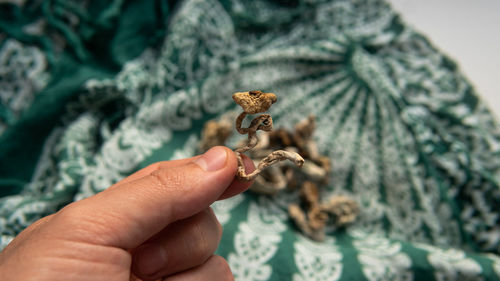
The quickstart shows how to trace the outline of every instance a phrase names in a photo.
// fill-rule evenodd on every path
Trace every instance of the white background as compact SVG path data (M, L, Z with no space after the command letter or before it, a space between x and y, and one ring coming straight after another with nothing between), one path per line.
M427 36L433 43L433 45L453 59L458 63L462 72L474 86L478 94L487 104L490 109L495 112L498 121L500 116L500 0L389 0L395 10L400 13L404 21Z

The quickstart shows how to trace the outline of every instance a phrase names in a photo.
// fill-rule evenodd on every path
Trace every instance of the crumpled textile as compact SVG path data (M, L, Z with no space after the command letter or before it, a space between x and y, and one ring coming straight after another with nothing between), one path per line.
M249 192L212 205L225 230L217 253L226 258L237 280L500 280L500 187L500 126L453 60L444 55L421 34L408 25L385 1L259 0L109 1L83 0L11 0L0 3L0 204L0 248L4 247L29 224L69 203L95 194L140 168L157 161L194 156L204 122L237 108L230 96L236 91L259 90L276 93L279 101L270 109L276 126L288 128L311 113L316 115L318 128L314 136L321 153L331 157L332 171L329 183L321 192L324 199L336 194L348 196L360 205L361 213L355 223L343 229L330 228L325 243L313 242L301 234L286 213L287 204L298 201L297 192L283 192L274 197L261 196Z

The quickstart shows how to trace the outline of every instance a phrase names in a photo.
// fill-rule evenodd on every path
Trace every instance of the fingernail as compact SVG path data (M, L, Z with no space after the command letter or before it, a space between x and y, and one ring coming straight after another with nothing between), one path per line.
M223 168L226 164L227 157L227 153L225 149L224 148L219 146L220 147L214 147L209 150L206 152L200 157L193 162L200 166L203 170L208 171L215 171Z
M165 251L161 246L157 244L152 243L150 244L146 244L141 246L136 250L135 255L136 260L135 263L138 271L143 274L147 276L152 276L162 270L167 263L167 255Z

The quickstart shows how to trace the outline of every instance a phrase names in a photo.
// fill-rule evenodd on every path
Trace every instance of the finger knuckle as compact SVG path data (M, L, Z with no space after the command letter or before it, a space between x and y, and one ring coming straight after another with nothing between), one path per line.
M223 257L219 256L213 256L213 260L214 264L218 269L220 273L220 279L218 280L229 281L234 280L234 277L228 263Z
M222 234L221 226L213 213L210 209L206 209L205 211L200 213L191 219L190 219L188 224L185 226L189 228L189 234L184 236L183 238L185 245L184 253L196 264L201 264L208 260L213 254L217 248Z
M119 235L119 231L112 226L119 225L121 218L117 215L111 212L101 213L93 215L89 215L89 206L74 203L67 206L55 214L54 222L59 226L57 235L70 239L76 239L82 241L90 241L107 244L111 241L116 241Z
M221 239L223 231L223 227L212 209L212 208L209 207L206 211L211 223L215 226L214 228L216 232L216 236L218 241Z
M193 176L192 169L194 164L189 164L181 168L174 168L158 169L153 171L150 175L154 182L161 188L165 190L185 190L192 186L196 186L200 183L200 178Z
M215 249L207 238L209 237L206 231L201 222L197 221L198 222L194 222L193 231L193 239L189 243L189 248L191 249L191 253L194 258L200 262L207 260L215 250Z
M159 169L161 170L156 170L154 171L150 174L156 185L163 189L176 189L182 187L182 177L177 172L173 172L169 170L163 170Z

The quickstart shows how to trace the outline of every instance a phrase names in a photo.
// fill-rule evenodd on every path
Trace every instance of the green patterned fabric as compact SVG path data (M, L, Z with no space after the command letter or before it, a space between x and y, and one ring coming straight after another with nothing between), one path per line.
M6 0L0 6L0 249L31 223L73 201L95 194L138 169L156 161L194 156L203 123L238 107L231 100L232 92L256 89L277 93L279 100L271 110L275 126L288 128L311 113L316 114L319 128L314 136L322 153L331 157L333 165L330 184L324 188L324 198L339 194L351 197L362 207L357 222L345 229L329 229L327 241L315 243L301 235L287 215L286 205L297 200L297 193L283 193L273 198L247 193L212 205L224 228L224 234L218 253L227 259L237 280L500 280L500 127L455 63L439 51L421 34L410 27L382 0L331 1L311 0L186 0L182 1L128 0L101 1L93 0Z

